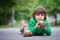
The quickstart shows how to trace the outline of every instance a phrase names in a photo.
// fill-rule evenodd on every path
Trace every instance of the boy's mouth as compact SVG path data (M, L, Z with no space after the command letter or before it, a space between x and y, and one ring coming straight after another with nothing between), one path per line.
M40 18L39 20L41 20Z

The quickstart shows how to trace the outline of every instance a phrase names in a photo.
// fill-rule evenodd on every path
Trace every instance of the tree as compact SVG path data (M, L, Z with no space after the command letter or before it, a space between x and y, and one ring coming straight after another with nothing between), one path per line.
M32 16L33 11L37 3L37 0L18 0L18 1L16 1L17 5L16 5L16 12L15 13L16 15L15 15L15 19L18 19L19 20L19 19L25 19L25 20L29 20ZM18 16L19 14L20 16ZM34 4L34 5L33 4ZM32 6L33 5L33 6Z
M7 13L9 13L9 9L13 6L14 6L15 2L14 0L0 0L0 8L4 10L2 11L4 12L0 13L2 15L1 19L2 17L2 21L0 18L0 24L2 24L6 25L8 21L9 14Z
M47 14L51 14L49 15L54 14L55 11L60 12L60 7L59 3L60 5L60 0L38 0L38 5L45 7L47 11Z

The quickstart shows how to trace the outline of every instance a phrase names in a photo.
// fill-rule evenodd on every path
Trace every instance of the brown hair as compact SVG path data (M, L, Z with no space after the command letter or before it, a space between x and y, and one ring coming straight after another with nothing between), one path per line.
M34 11L32 16L33 16L34 19L35 17L35 15L40 15L38 14L43 13L45 16L44 20L46 20L46 9L44 7L40 6L38 6Z

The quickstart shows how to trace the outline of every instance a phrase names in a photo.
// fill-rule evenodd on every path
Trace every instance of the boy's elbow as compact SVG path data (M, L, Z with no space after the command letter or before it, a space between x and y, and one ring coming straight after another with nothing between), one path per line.
M47 35L48 36L49 36L53 33L49 32L45 34Z

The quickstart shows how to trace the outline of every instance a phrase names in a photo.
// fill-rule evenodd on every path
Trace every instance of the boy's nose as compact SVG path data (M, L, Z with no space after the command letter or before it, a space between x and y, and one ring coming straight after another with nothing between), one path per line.
M41 18L41 16L38 17Z

